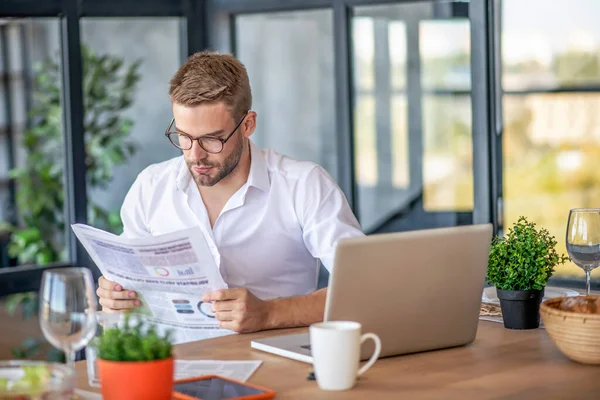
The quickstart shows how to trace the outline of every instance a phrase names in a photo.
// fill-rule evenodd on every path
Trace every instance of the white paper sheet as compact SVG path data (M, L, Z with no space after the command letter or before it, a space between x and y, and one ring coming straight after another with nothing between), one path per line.
M71 228L107 280L119 283L126 289L136 291L142 305L136 312L159 324L161 328L172 330L174 343L180 343L232 334L234 332L219 328L210 303L204 303L200 300L205 292L228 288L221 275L201 229L197 227L159 236L152 236L135 239L128 239L83 224L74 224Z
M263 362L259 360L237 361L203 360L175 360L175 380L206 375L210 375L214 374L234 379L243 382L247 381Z

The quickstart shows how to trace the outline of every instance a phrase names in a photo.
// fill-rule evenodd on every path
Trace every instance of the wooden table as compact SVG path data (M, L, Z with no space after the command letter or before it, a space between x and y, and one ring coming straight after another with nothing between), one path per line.
M306 331L302 329L264 332L245 335L234 335L176 346L175 353L177 358L184 359L247 360L262 360L263 364L248 381L277 391L277 399L437 399L545 399L600 399L600 366L589 366L576 363L563 356L554 345L545 330L513 331L504 329L502 324L480 320L476 341L470 345L451 349L380 359L358 382L354 389L344 392L326 392L318 389L316 382L307 380L307 375L312 369L310 365L251 349L250 341L255 338ZM89 390L85 362L79 362L77 367L79 389Z

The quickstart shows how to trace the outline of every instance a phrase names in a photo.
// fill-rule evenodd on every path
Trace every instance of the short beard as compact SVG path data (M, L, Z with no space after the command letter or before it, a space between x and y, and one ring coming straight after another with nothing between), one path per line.
M200 163L196 162L190 162L185 160L191 175L198 186L211 187L215 185L233 172L240 162L244 147L242 135L238 135L239 139L237 140L236 147L233 151L224 161L223 166L219 166L219 164L212 164L204 162ZM199 165L210 166L217 169L217 175L213 178L209 176L195 174L192 168Z

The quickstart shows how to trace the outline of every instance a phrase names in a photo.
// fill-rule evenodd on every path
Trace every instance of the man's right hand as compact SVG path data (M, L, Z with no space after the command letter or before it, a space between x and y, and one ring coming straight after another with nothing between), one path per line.
M114 282L109 281L102 276L98 281L99 286L96 292L99 298L100 303L104 312L114 313L115 312L123 312L129 309L139 306L141 304L140 300L136 299L136 293L137 292L123 289L122 286Z

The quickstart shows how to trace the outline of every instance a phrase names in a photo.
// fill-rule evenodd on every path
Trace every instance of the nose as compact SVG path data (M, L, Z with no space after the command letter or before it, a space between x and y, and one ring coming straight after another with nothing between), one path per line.
M195 160L201 160L207 157L209 153L204 150L199 144L198 141L194 140L193 142L192 140L192 149L188 150L190 154L193 158Z

